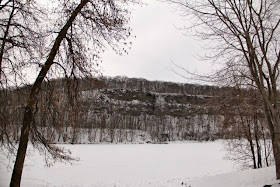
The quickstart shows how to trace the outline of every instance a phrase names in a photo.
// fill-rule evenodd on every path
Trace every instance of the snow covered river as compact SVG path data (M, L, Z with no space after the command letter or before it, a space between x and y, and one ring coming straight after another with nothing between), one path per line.
M213 142L192 142L161 144L109 144L75 145L62 145L71 150L74 156L81 160L72 164L56 163L51 167L45 167L45 163L42 156L32 150L26 162L26 166L23 173L22 187L35 187L39 186L50 187L91 187L114 186L118 187L129 186L137 187L156 186L182 186L182 182L191 179L231 172L235 170L233 162L223 159L226 153L223 149L223 141L217 141ZM0 186L8 186L11 174L11 169L7 169L2 163L0 166ZM6 159L3 163L7 163Z

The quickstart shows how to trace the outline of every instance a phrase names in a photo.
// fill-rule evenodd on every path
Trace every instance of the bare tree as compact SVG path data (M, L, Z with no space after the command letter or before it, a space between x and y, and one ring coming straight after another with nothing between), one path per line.
M30 65L38 63L38 59L40 44L43 40L41 33L37 30L40 17L45 13L39 10L35 0L5 0L0 2L0 101L0 142L1 146L8 148L10 153L15 152L15 148L12 142L17 140L16 135L11 136L12 131L17 132L18 135L18 131L14 131L18 126L16 116L21 118L22 106L24 96L23 89L19 87L24 83L26 83L23 70Z
M222 130L223 135L227 139L225 148L228 152L228 158L235 161L239 164L244 168L252 167L254 169L263 167L265 162L267 166L271 165L270 161L271 145L270 147L271 142L266 140L269 138L269 134L267 124L265 120L264 112L261 108L260 96L256 90L252 88L250 89L243 89L235 87L226 89L224 94L217 98L216 105L218 105L224 118Z
M121 52L123 48L119 48L119 44L124 45L126 40L130 35L130 29L126 27L129 17L129 13L127 9L123 8L124 4L130 2L129 0L111 1L106 1L100 0L96 1L90 0L82 0L80 1L61 1L57 2L61 5L61 18L63 22L56 24L58 31L54 29L51 36L48 40L52 42L51 49L44 48L43 53L45 52L45 62L41 63L40 71L34 83L31 88L27 103L25 108L20 140L13 172L10 185L11 187L20 186L21 177L28 143L30 135L32 137L32 141L38 148L47 152L55 159L59 160L64 159L69 160L71 158L66 151L50 144L40 132L36 128L34 121L34 117L37 110L38 96L43 82L51 72L69 77L76 77L91 74L95 64L94 61L99 57L98 54L103 51L105 46L109 44L117 52ZM52 40L53 36L56 39Z
M193 23L195 34L207 40L211 41L217 52L212 56L213 60L219 59L221 63L224 62L227 67L235 67L238 63L243 70L238 72L240 76L245 76L253 80L261 96L265 113L271 136L276 167L276 178L280 179L280 131L279 98L279 74L280 52L279 37L280 39L280 2L276 0L260 0L256 1L248 0L241 1L237 0L205 0L199 1L193 0L189 1L179 0L168 0L168 2L175 3L182 12L183 16L193 16Z
M19 85L23 83L25 78L22 70L29 65L38 63L38 53L43 38L41 34L38 29L39 28L40 16L43 16L45 14L38 7L36 1L32 0L8 0L6 1L0 1L0 13L1 17L0 22L0 40L1 44L0 49L0 79L1 87L6 86L15 86Z

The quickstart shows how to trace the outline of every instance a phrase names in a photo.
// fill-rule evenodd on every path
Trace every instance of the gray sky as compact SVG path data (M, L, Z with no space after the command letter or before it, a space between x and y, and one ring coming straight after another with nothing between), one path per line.
M181 18L178 11L174 11L174 7L167 4L159 2L155 0L149 0L147 5L139 6L134 8L130 25L133 30L132 35L136 35L136 39L132 39L132 47L128 55L119 56L110 50L105 52L102 57L103 76L116 76L118 75L130 77L141 77L150 80L157 80L177 82L191 82L191 80L187 80L181 77L172 71L174 67L173 62L186 68L193 72L206 73L211 69L211 64L198 60L198 55L203 55L202 43L195 39L189 35L184 35L178 28L188 25L188 21Z

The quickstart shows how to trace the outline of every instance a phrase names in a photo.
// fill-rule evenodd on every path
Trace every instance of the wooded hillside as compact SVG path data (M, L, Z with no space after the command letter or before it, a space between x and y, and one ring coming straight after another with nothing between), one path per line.
M105 77L103 78L88 78L77 80L58 79L44 83L37 105L37 110L35 118L36 130L43 131L47 139L52 142L68 143L131 142L161 142L167 140L173 141L178 140L212 140L220 138L230 137L228 133L224 133L229 125L228 120L235 118L233 114L225 111L234 111L236 107L234 104L228 105L228 101L234 102L233 96L238 94L232 92L232 88L221 88L209 86L155 81L148 81L143 79L120 77L111 78ZM10 91L12 96L10 101L6 101L10 106L9 116L13 131L12 136L14 140L18 140L22 118L24 100L26 99L28 87ZM232 136L241 136L236 134Z

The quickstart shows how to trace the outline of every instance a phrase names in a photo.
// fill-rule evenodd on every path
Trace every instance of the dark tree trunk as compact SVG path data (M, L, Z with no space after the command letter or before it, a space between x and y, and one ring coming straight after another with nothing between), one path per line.
M270 111L268 105L263 101L264 110L265 112L268 125L270 132L272 142L272 146L273 150L275 164L276 170L276 179L280 179L280 133L279 124L280 122L279 113L276 109L275 112ZM275 114L273 118L273 113ZM278 106L277 108L278 109ZM274 125L275 124L277 125Z
M28 138L30 129L30 125L32 122L33 117L32 116L32 112L29 107L25 109L25 114L23 124L23 126L21 130L21 134L20 138L19 147L17 153L17 155L13 171L12 178L10 185L10 187L13 187L20 186L21 179L24 162L27 148L28 142Z
M69 28L72 24L76 17L80 12L84 6L90 0L82 0L80 3L72 13L70 17L64 26L59 33L52 48L50 52L47 60L41 70L34 84L33 84L27 105L24 115L23 124L17 155L15 163L11 180L10 187L20 187L21 178L23 169L26 152L28 143L28 138L32 122L34 121L34 116L36 108L37 96L40 89L42 83L47 73L50 68L57 53L60 45L62 41L65 37Z
M273 138L275 139L272 139L272 144L274 156L276 169L276 178L279 179L280 179L280 134L275 134L277 135Z
M269 153L268 146L267 146L265 133L263 125L261 127L262 132L262 136L264 144L264 153L266 166L269 167L269 160L268 162Z
M251 125L252 121L248 118L250 117L244 117L241 112L238 108L241 120L241 124L244 131L245 131L245 135L247 140L249 143L252 156L253 168L256 169L257 167L255 152L253 140L251 130ZM244 119L245 118L247 119Z

